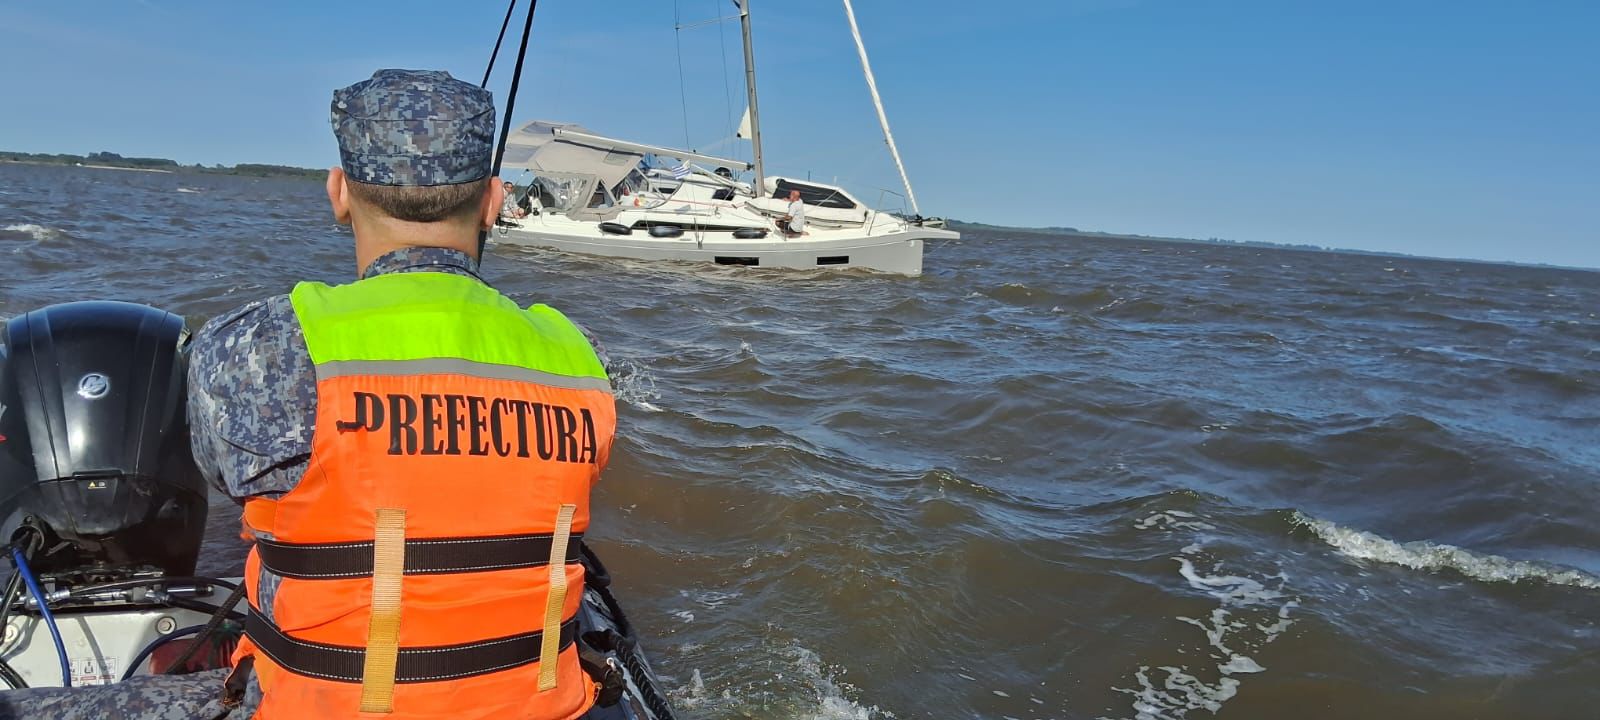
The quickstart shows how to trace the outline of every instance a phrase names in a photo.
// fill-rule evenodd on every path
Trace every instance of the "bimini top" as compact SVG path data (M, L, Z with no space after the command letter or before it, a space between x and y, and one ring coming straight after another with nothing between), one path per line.
M749 163L669 148L641 144L598 136L576 124L545 121L532 121L511 132L507 139L502 169L525 169L535 174L553 173L597 176L605 187L613 187L624 179L648 154L711 166L738 169L750 169Z

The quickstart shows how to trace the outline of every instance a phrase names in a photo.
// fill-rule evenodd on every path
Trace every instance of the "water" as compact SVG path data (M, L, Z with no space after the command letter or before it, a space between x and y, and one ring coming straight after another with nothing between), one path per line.
M601 335L618 365L621 437L597 495L592 535L684 716L706 718L1597 718L1600 683L1600 274L1405 258L979 232L930 251L923 278L632 264L496 246L484 266L489 279L521 302L550 301ZM184 313L192 324L303 279L345 282L355 271L348 232L333 225L317 182L0 165L0 318L53 302L99 297L149 303ZM239 572L236 512L219 500L202 570Z

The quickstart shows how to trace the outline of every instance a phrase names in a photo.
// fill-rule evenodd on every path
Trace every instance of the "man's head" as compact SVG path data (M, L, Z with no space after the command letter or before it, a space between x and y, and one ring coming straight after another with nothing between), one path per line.
M801 193L797 190L791 190L788 196L788 200L791 202L799 201L801 197Z
M330 171L327 190L337 221L351 224L356 235L358 262L361 266L385 252L407 246L449 247L476 254L477 230L493 225L504 188L491 180L495 111L490 93L438 71L379 70L371 78L334 92L330 118L340 147L341 167Z

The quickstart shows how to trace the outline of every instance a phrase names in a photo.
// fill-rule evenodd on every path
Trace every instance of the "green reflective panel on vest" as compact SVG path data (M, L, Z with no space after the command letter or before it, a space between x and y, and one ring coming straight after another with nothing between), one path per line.
M541 304L522 310L501 294L474 278L446 273L412 272L382 275L338 287L310 282L297 284L290 296L315 365L352 361L394 361L450 359L534 369L561 376L605 379L605 371L585 335L559 311ZM463 316L472 318L473 322L460 322Z

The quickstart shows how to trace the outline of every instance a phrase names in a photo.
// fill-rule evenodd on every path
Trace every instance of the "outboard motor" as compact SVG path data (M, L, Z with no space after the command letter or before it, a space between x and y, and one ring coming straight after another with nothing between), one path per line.
M29 560L34 572L71 583L144 574L193 575L207 515L207 489L191 455L186 409L187 333L181 316L144 306L119 302L90 301L53 305L9 320L0 334L0 542L11 540L27 525L41 532L43 543Z

